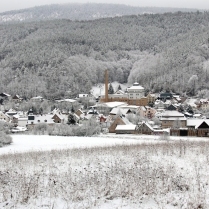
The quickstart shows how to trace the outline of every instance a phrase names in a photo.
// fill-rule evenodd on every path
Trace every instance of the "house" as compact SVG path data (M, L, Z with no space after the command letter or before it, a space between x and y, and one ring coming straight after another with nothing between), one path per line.
M185 116L181 113L177 111L166 111L162 113L161 112L160 118L159 115L157 116L161 119L160 120L162 123L162 128L169 128L173 127L175 123L179 123L179 126L183 128L184 127L186 127L186 122L187 120Z
M137 125L136 130L136 134L141 134L152 135L154 131L154 130L149 123L145 122L140 123L142 124Z
M99 115L99 120L100 124L103 123L105 123L107 118L108 117L106 117L103 115Z
M120 125L134 125L129 121L128 120L128 119L124 117L120 116L118 116L110 126L109 129L109 133L117 133L115 131L117 126Z
M141 117L145 117L150 119L154 117L156 112L156 110L155 109L148 106L140 106L139 109L139 113Z
M136 126L137 125L132 125L134 124L130 125L117 125L116 130L115 128L115 133L118 134L135 134Z
M208 137L209 135L209 120L199 119L187 119L187 126L184 128L175 129L171 129L170 132L172 136L193 136L204 137Z
M64 124L62 123L67 122L66 119L67 118L64 118L61 114L55 113L52 118L53 119L55 123L61 123Z
M27 125L28 119L28 117L21 115L23 116L19 116L17 126L24 127L28 126Z
M157 98L164 101L169 100L173 98L173 94L169 92L164 92L166 93L160 93L159 97Z
M4 114L1 110L0 112L0 121L9 122L11 121L9 120L11 120L9 115L5 113Z
M12 97L12 101L16 103L19 103L23 100L20 96L16 94L17 95L15 95Z
M165 103L164 102L160 100L156 100L154 104L154 107L157 109L164 109L165 107Z
M154 103L156 99L156 98L155 94L150 93L147 95L148 103L149 104L154 104Z
M83 113L84 115L84 112L80 109L78 109L75 113L76 115L80 117Z
M189 119L187 120L188 136L196 136L200 137L209 136L209 119Z
M138 85L140 84L136 82L129 88L127 88L128 98L131 99L135 100L143 98L145 95L145 90L142 86Z
M201 109L206 111L207 110L209 109L209 103L208 99L200 99L199 104L199 108L201 108Z
M4 104L2 103L6 100L10 100L11 97L12 96L6 93L0 93L0 104Z
M55 124L54 119L52 119L52 115L51 114L41 115L34 115L30 113L28 116L28 120L27 125L28 128L33 128L35 125L40 124L45 124L50 125L50 126Z
M80 94L79 93L78 98L88 98L89 96L89 94Z

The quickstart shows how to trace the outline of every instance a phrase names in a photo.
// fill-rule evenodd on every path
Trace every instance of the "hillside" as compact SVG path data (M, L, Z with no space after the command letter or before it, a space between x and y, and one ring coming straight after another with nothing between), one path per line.
M104 70L108 68L110 82L115 81L122 83L132 83L137 81L148 90L157 91L169 89L175 92L186 93L189 95L195 95L199 93L206 95L209 87L208 81L209 55L209 12L193 12L195 13L181 12L175 13L134 15L121 17L105 18L96 20L86 21L55 20L35 22L6 24L0 24L0 76L1 80L0 85L1 90L13 94L17 93L27 98L36 95L41 95L51 99L66 96L72 96L78 94L79 92L88 93L93 85L104 81Z
M17 21L24 22L46 20L62 19L79 20L91 20L95 19L111 17L129 15L136 15L140 14L149 13L153 14L158 13L175 12L179 11L188 12L193 12L197 10L193 9L166 8L148 7L135 7L123 5L111 4L101 4L90 3L86 4L58 4L41 6L25 9L0 13L0 23L7 22L13 22Z

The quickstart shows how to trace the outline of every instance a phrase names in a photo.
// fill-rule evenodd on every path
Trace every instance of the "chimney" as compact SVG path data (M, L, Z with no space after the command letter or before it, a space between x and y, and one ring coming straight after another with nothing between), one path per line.
M105 102L108 102L108 70L105 70Z

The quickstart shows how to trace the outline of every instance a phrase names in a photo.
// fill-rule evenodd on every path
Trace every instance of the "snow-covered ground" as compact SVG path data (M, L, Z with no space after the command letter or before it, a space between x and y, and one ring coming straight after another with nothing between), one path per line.
M86 147L103 146L126 145L132 144L151 143L158 143L163 142L159 136L147 135L117 135L113 134L101 135L93 137L67 137L59 136L37 135L20 135L11 135L13 139L13 143L8 146L0 148L0 154L33 151L39 151L59 149L78 148ZM184 140L205 141L209 140L209 138L189 137L170 137L170 140Z
M11 145L1 148L0 149L0 154L19 152L33 151L40 151L56 149L78 148L83 147L106 146L118 145L123 144L133 144L145 142L145 141L144 137L138 136L138 137L133 135L133 136L124 135L120 136L116 135L103 135L96 137L67 137L59 136L37 135L11 135L13 139L13 143ZM154 141L156 137L148 137L147 135L147 139L149 139L149 142Z

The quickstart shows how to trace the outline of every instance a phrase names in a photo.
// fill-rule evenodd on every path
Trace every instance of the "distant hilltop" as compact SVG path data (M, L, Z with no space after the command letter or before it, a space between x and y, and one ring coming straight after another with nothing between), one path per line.
M102 18L121 16L129 15L150 14L173 12L181 11L182 12L194 12L198 10L196 9L174 8L147 7L136 7L124 5L114 4L104 4L88 3L86 4L59 4L40 6L26 9L10 11L2 13L0 13L0 23L9 22L23 22L40 21L45 20L62 19L79 20L79 21L84 20L90 20Z

